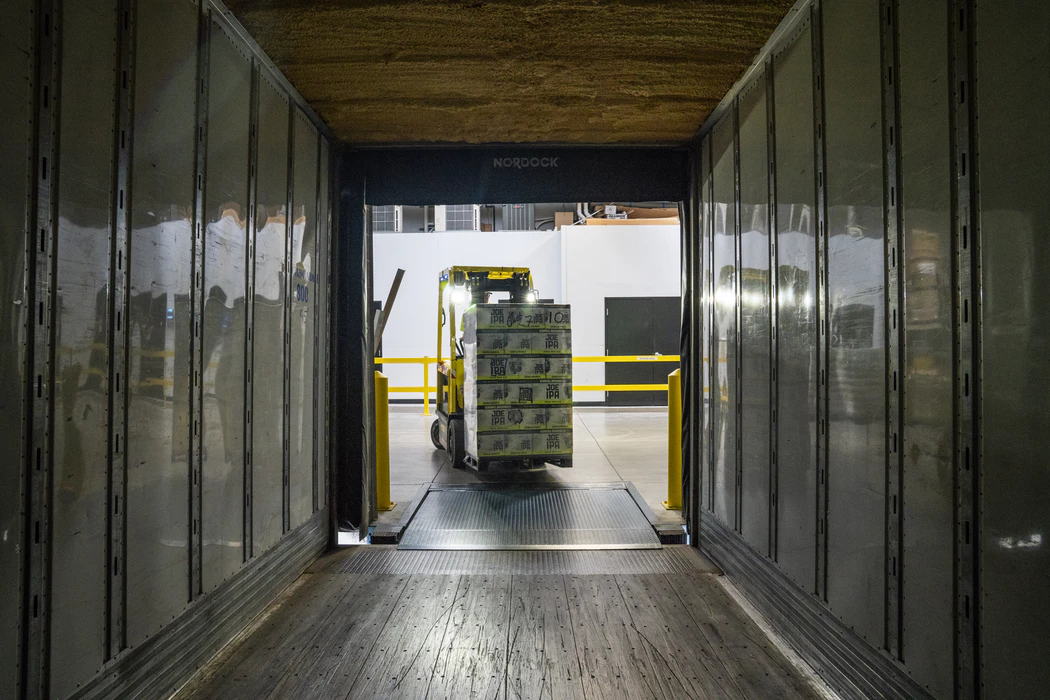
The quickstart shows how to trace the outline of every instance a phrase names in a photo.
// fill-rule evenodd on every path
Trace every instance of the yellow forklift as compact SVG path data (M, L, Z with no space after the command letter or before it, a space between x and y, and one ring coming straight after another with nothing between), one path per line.
M437 353L436 418L431 427L431 438L435 448L446 451L453 468L466 467L466 439L464 417L464 379L462 329L457 324L457 308L464 311L473 305L488 302L492 293L508 293L510 303L537 303L538 295L534 288L529 268L453 266L444 270L439 275ZM448 329L448 360L443 359L444 328Z

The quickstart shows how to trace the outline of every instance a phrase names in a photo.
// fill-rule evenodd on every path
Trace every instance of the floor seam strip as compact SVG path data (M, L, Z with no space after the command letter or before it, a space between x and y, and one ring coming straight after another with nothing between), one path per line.
M583 418L582 414L574 410L574 415L579 418L580 422L602 454L605 459L621 481L624 481L618 470L603 448L599 440L596 438Z

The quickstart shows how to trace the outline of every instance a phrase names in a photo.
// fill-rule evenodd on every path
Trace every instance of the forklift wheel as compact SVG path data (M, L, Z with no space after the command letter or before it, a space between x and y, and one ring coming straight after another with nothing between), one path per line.
M436 418L432 424L430 430L430 436L435 449L441 450L444 449L439 439L440 433L440 421Z
M448 442L448 455L453 468L460 469L465 468L465 447L464 424L462 419L450 419L449 422L447 438Z

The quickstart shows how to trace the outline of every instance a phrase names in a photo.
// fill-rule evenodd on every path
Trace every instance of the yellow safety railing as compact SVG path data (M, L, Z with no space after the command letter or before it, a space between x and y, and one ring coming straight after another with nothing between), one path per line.
M424 410L423 415L427 416L431 415L429 409L429 398L431 391L430 383L429 366L435 363L435 359L425 355L425 357L409 358L391 358L381 357L373 358L376 364L423 364L423 386L397 386L388 388L389 393L422 393Z
M428 356L422 357L374 357L375 364L423 364L423 386L392 386L388 388L389 393L423 393L424 415L431 415L429 409L429 398L432 391L430 381L429 366L435 363L435 359ZM681 361L679 355L618 355L616 356L573 356L573 363L649 363L653 362L674 363ZM612 391L619 392L642 391L668 391L668 384L605 384L601 385L573 385L573 391Z

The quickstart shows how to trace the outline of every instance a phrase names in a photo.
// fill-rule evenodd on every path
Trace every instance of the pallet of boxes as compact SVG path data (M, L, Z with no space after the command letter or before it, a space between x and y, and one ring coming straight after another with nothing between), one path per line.
M530 467L547 463L565 467L572 467L572 360L570 306L561 304L477 304L467 310L464 319L464 407L467 463L482 471L492 462L515 463Z

